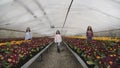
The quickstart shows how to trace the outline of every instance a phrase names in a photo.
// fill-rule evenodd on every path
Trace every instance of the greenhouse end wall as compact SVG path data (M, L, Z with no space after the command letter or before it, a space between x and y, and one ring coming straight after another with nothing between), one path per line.
M120 29L118 29L114 30L105 31L95 32L94 35L96 36L102 36L115 37L119 37L120 39Z

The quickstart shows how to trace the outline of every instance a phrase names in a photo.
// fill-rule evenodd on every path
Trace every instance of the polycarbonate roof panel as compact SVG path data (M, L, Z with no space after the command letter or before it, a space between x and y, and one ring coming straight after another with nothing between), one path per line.
M18 30L25 31L27 27L30 27L33 33L36 33L44 35L51 36L55 34L56 30L60 30L63 35L76 35L84 33L86 33L87 26L89 26L89 25L93 27L93 31L96 32L107 30L115 29L119 29L120 27L120 0L73 0L72 4L65 23L64 23L67 12L69 7L72 0L0 0L0 28L5 28Z

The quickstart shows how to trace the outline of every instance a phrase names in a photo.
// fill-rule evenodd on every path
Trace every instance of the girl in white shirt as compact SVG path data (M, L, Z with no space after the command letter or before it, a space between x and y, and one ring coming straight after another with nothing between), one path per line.
M27 27L25 36L25 40L31 40L32 39L32 35L31 32L30 27Z
M60 31L58 30L57 29L56 34L54 38L54 41L57 45L57 50L59 54L60 52L60 48L62 40L62 38L60 34Z

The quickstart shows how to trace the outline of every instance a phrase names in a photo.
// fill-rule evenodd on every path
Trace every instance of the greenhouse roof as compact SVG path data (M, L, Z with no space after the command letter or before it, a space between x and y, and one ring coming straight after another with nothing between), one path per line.
M24 31L25 31L27 27L30 27L33 33L42 34L49 36L54 35L56 31L56 30L60 30L63 35L75 35L79 34L86 33L86 30L89 25L92 26L94 32L104 31L105 30L120 29L120 0L0 0L0 28L5 28L13 30Z

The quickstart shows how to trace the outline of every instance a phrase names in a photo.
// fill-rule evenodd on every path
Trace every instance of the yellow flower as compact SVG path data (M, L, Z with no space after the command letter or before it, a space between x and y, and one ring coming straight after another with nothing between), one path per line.
M112 53L110 56L111 57L113 57Z
M107 68L110 68L110 65L108 65Z
M99 64L101 64L101 61L99 61Z
M116 49L113 50L116 51Z
M87 55L87 59L88 58L91 56Z
M1 46L2 46L1 42L0 45Z
M110 65L112 65L114 63L111 61L109 61Z
M98 59L102 58L100 56L96 56L97 60Z

